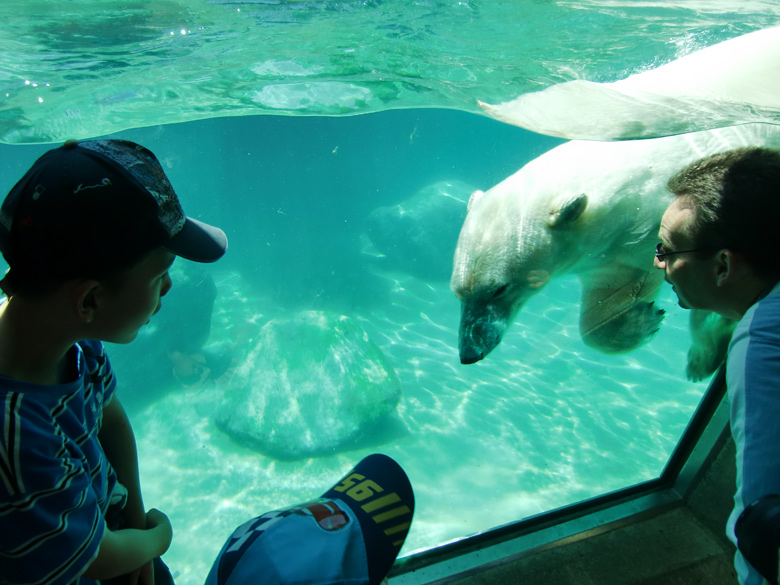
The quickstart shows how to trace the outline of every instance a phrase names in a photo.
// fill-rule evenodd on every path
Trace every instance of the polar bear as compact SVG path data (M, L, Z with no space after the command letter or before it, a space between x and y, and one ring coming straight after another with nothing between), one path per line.
M666 191L666 182L676 172L699 157L741 146L758 145L780 148L780 125L753 124L654 139L620 142L571 141L558 146L522 167L519 171L487 191L472 193L454 257L451 288L461 302L459 337L460 362L470 364L485 358L500 342L505 331L527 300L555 277L573 272L582 284L580 331L584 343L602 352L612 354L631 351L646 342L660 326L664 313L652 304L663 281L663 272L653 267L653 252L661 217L673 196ZM692 312L693 344L689 355L688 378L703 379L716 368L724 356L733 323L699 312Z
M538 133L567 138L599 140L648 138L666 136L748 123L765 123L780 124L780 27L773 27L742 35L697 51L654 69L644 71L614 82L603 83L575 80L554 85L540 91L523 94L514 100L496 105L478 102L486 113L497 120L522 127Z

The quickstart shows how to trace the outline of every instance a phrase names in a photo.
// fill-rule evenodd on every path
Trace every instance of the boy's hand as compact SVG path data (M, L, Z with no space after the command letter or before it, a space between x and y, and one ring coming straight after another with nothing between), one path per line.
M172 526L167 516L159 510L152 508L146 514L146 524L147 530L154 531L159 542L164 549L162 554L169 548L172 538Z
M160 533L159 537L165 544L166 551L172 539L172 526L167 516L162 512L156 509L150 509L146 514L146 526L147 530L154 530ZM154 585L154 574L153 561L150 561L140 569L140 574L137 574L137 585Z
M172 527L167 515L156 509L151 509L145 514L146 526L146 530L155 542L155 547L159 547L162 551L159 556L161 556L168 548L172 539ZM149 561L141 567L121 577L118 577L110 580L110 585L154 585L154 574L153 561Z

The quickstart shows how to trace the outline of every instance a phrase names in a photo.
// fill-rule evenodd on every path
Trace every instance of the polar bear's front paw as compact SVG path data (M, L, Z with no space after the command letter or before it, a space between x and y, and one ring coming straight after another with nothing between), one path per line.
M627 310L617 313L612 313L602 310L600 315L594 311L588 314L590 322L596 317L600 317L601 321L597 323L587 322L584 318L581 324L583 339L587 345L608 354L618 354L634 350L644 344L659 330L665 311L656 308L653 302L635 304Z
M650 302L636 305L632 311L635 315L634 319L638 331L644 331L644 335L642 339L642 343L646 342L659 330L665 314L665 310L656 308L654 302Z

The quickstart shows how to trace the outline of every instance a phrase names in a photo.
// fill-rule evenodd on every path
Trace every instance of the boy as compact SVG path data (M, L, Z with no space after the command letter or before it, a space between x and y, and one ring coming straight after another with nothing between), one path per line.
M101 342L128 343L160 308L162 299L172 286L168 271L176 255L199 262L215 262L227 249L226 235L220 230L184 216L177 197L154 154L140 146L120 139L82 142L71 141L44 154L12 189L0 209L0 249L10 268L0 285L7 298L0 308L0 584L88 584L117 577L147 585L154 584L153 561L166 551L173 535L167 516L156 510L145 511L139 483L135 440L126 414L114 392L116 383ZM168 571L158 560L158 582Z

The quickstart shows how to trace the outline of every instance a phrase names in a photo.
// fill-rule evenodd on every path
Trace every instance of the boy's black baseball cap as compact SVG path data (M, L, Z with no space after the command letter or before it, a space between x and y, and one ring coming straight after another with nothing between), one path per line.
M185 216L177 196L154 154L140 145L124 140L109 140L70 141L43 154L11 190L0 208L0 249L14 275L33 281L85 277L99 277L113 272L118 267L127 267L155 248L162 247L181 257L199 262L214 262L227 250L227 238L222 230Z

